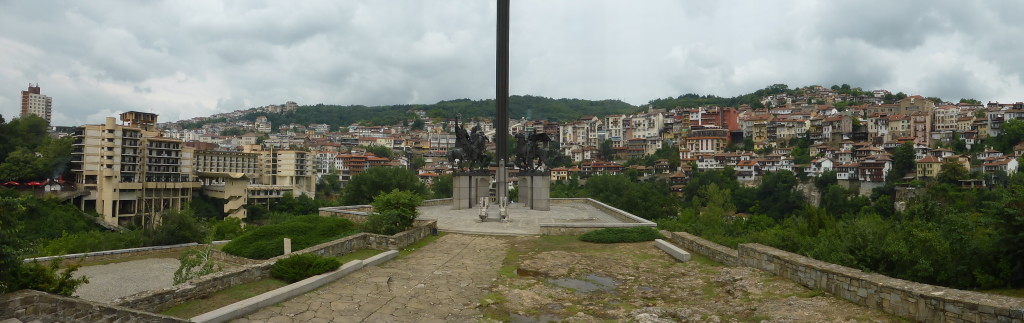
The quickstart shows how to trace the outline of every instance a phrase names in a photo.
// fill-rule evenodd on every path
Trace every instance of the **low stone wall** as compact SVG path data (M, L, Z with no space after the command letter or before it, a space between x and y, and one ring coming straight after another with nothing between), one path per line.
M451 198L445 198L441 199L436 199L426 200L420 205L423 206L430 206L447 205L451 205L453 199Z
M143 292L116 299L112 303L116 305L151 312L160 312L176 305L195 299L205 297L218 291L242 284L257 281L269 277L273 262L262 262L257 264L243 266L231 270L218 272L195 279L179 285L157 290Z
M541 235L580 235L588 232L606 228L619 228L642 227L654 227L657 225L652 223L650 225L641 223L541 223L539 226Z
M251 263L228 271L220 272L194 279L183 284L153 291L148 291L117 299L114 304L144 311L159 312L190 300L202 298L221 290L242 284L256 281L270 277L270 269L274 262L287 256L283 255L265 260L254 260L241 258ZM341 256L366 248L382 250L402 249L430 234L436 226L436 221L429 221L417 221L413 228L392 236L387 236L365 233L360 233L299 250L294 253L309 253L334 257ZM239 261L236 256L224 254L219 256L230 257L235 261ZM215 258L219 255L216 251Z
M319 209L319 216L334 217L347 219L356 223L360 223L364 222L366 218L372 211L373 207L369 205L358 205L354 206L326 207Z
M215 249L210 249L210 255L213 260L217 262L224 263L241 266L255 264L263 262L263 260L256 260L243 257L235 256L219 250Z
M670 241L686 250L697 253L723 264L730 266L736 266L740 265L738 252L736 250L722 246L712 242L685 232L671 232L666 236Z
M737 248L742 265L763 270L797 282L809 288L822 290L862 306L874 308L909 319L932 322L946 321L959 322L1024 322L1024 299L954 289L912 282L876 274L865 273L859 270L820 261L758 244L743 244Z
M583 203L588 204L599 210L615 217L621 221L628 223L639 223L646 224L643 226L649 226L656 227L656 224L650 221L596 200L589 198L554 198L550 199L550 204L566 204Z
M684 232L675 232L668 235L672 242L692 252L698 253L728 265L753 267L789 279L811 289L821 290L859 305L876 309L905 318L925 322L1024 322L1024 298L1019 298L966 291L913 282L865 272L855 269L821 261L759 244L740 244L736 251Z
M192 248L206 246L195 243L187 243L183 244L145 247L82 253L53 256L30 258L23 260L26 262L36 261L48 263L52 260L59 259L62 261L62 265L67 265L73 263L80 263L86 261L107 261L140 256L148 256L169 253L177 253Z
M431 234L437 230L437 225L435 220L416 220L412 229L390 236L372 234L368 234L367 248L379 250L395 250L405 248Z
M9 319L17 319L24 322L38 321L45 322L139 322L184 323L189 321L169 316L155 314L118 306L89 301L78 298L65 297L32 290L21 290L0 296L0 322Z

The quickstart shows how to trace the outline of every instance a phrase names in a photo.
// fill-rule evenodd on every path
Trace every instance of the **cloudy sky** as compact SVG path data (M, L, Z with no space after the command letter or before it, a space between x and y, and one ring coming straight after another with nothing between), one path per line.
M54 125L101 123L104 117L131 110L155 112L168 121L290 101L306 104L387 104L426 103L459 98L481 99L494 97L495 3L481 0L293 1L102 1L0 0L0 112L7 120L19 114L20 92L30 83L40 83L43 93L54 97ZM1004 102L1024 100L1024 25L1017 16L1024 10L1022 1L823 1L513 0L511 32L511 92L560 98L619 99L638 105L655 98L695 93L731 96L750 92L774 83L797 85L848 83L868 89L887 89L954 100L965 97Z

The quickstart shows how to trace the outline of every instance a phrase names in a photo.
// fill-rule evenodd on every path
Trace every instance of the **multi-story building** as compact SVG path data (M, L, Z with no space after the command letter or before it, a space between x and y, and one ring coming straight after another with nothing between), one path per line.
M159 215L168 210L180 210L191 198L193 189L200 185L193 176L193 148L183 146L180 140L160 137L160 133L155 127L157 114L132 111L120 114L121 125L113 118L107 118L105 124L81 126L76 132L72 150L72 169L78 189L88 191L88 195L76 198L75 203L83 210L97 212L106 223L118 225L134 222L146 226L159 222Z
M52 104L52 98L41 94L41 90L38 84L34 85L30 84L27 91L21 91L21 112L20 116L23 117L30 115L35 115L45 119L49 124L51 120Z

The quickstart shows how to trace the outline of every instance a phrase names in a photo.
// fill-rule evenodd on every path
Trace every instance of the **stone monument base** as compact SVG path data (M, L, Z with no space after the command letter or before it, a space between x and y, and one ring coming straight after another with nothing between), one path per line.
M452 208L454 210L469 209L476 208L480 197L485 197L490 198L490 185L491 177L485 172L467 172L465 173L456 173L453 177L453 185Z
M550 211L550 189L551 183L550 176L550 172L523 172L519 174L519 188L518 199L526 207L533 210L546 211Z

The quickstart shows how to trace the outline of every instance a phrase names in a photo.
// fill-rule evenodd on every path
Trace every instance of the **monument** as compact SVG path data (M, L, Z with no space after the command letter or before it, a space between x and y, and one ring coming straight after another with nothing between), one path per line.
M451 165L456 169L453 186L453 209L458 210L479 207L481 221L496 220L507 221L510 201L508 194L509 166L516 166L520 171L520 199L526 207L535 210L549 211L550 179L550 172L541 170L550 138L544 133L517 134L517 149L514 161L510 159L508 148L509 126L508 104L509 98L509 22L510 0L498 0L496 67L496 113L494 121L495 133L494 137L496 170L494 176L495 192L494 203L490 201L490 186L491 180L488 168L492 161L486 154L487 139L480 130L480 124L475 125L470 133L466 131L464 123L460 124L461 115L455 121L456 147L449 152L448 159ZM488 212L492 204L497 204L498 216L493 218Z

